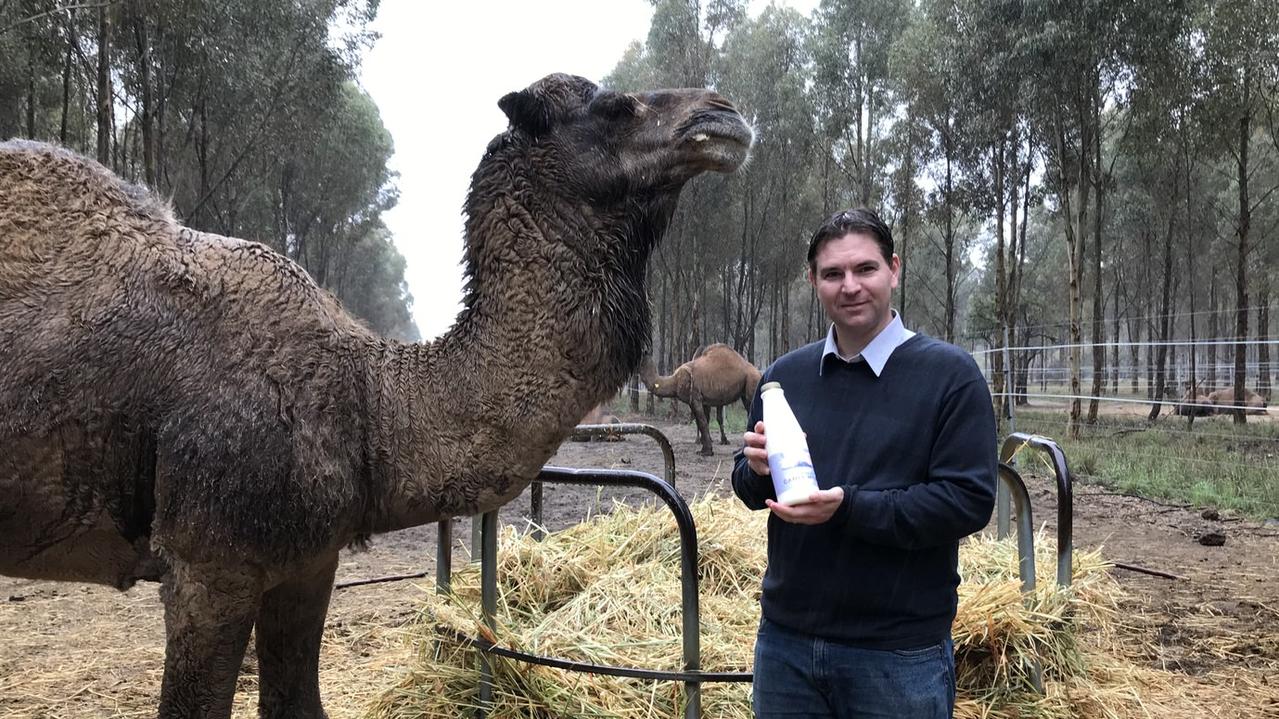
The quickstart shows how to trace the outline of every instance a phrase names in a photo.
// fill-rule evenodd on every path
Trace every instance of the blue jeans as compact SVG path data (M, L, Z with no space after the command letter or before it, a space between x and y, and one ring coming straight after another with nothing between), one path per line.
M953 715L955 688L953 644L949 638L938 644L910 650L870 650L798 633L761 618L754 658L753 708L757 719L771 719L775 717L828 717L842 719L950 719Z

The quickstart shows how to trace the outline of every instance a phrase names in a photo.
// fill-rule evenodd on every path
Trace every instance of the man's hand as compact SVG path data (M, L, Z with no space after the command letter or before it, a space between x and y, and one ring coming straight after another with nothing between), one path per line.
M765 446L764 425L763 421L757 421L753 431L744 432L743 439L744 443L743 456L747 459L750 469L758 475L767 476L771 474L768 463L767 452Z
M838 486L830 489L814 491L810 496L810 502L793 506L783 505L771 499L766 500L766 504L771 511L782 520L790 523L812 525L824 523L829 520L842 503L844 496L844 489Z

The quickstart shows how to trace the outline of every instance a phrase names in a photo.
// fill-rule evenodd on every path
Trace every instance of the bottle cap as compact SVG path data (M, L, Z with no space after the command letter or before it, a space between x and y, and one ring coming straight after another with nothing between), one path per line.
M775 381L771 381L764 384L761 388L761 394L768 391L772 389L781 389L780 383Z

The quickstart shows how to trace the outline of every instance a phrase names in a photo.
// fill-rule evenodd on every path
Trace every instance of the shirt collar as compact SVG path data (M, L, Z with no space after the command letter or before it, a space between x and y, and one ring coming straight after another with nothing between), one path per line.
M916 333L905 328L896 310L891 310L892 319L871 341L859 355L848 359L839 353L835 337L834 324L828 330L819 366L819 376L821 373L827 356L832 354L846 362L865 361L877 377L881 375L884 367L893 351Z

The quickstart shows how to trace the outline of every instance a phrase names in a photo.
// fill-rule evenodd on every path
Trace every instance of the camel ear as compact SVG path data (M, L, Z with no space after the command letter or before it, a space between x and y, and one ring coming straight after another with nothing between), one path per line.
M551 113L547 103L544 98L538 96L527 89L509 93L501 98L498 103L499 108L504 112L513 128L517 128L533 135L537 135L546 131L551 123Z

